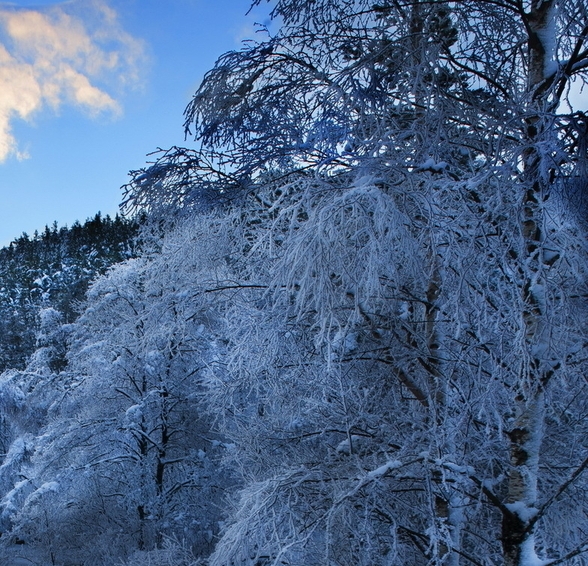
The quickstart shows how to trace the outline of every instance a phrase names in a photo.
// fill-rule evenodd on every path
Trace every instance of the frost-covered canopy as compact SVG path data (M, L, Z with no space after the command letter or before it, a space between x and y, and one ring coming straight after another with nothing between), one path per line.
M526 145L534 145L551 160L545 167L559 166L575 157L563 154L550 140L529 132L538 128L534 118L540 116L571 141L579 135L574 118L553 114L566 97L572 78L576 88L582 83L588 60L585 44L585 7L583 1L538 1L386 2L325 0L318 2L277 2L273 13L284 23L279 33L222 56L208 73L186 111L186 134L194 134L200 145L196 150L174 148L160 155L152 167L133 173L124 204L131 209L176 204L200 207L236 198L250 190L263 171L286 173L313 168L336 175L358 166L402 175L425 164L447 163L454 177L467 178L483 163L515 165Z

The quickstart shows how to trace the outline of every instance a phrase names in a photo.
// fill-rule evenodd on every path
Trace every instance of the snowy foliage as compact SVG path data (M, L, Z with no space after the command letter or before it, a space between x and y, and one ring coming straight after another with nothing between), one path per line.
M139 226L138 221L122 219L118 216L113 220L98 214L81 225L77 221L69 228L58 228L56 223L31 237L25 234L16 239L8 246L0 250L0 369L23 369L36 347L41 324L40 314L43 309L52 309L60 312L66 322L73 322L77 315L78 303L82 300L90 282L112 264L133 256L137 251L136 238ZM56 358L52 363L59 365L60 359Z

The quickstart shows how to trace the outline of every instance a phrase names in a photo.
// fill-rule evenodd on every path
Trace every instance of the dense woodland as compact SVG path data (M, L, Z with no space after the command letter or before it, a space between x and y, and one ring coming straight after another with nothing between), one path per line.
M99 213L81 225L78 221L69 228L63 227L59 228L56 223L31 237L24 233L0 251L0 372L10 368L23 369L35 349L41 324L41 310L50 309L57 311L63 323L67 324L73 322L78 314L78 309L84 298L90 282L103 273L112 265L135 256L138 249L138 236L139 222L116 216L113 221L109 216L103 218Z
M240 50L223 54L205 77L185 112L185 132L195 137L193 147L161 151L123 187L122 211L130 217L144 213L140 250L131 243L137 227L132 221L108 221L118 238L98 264L71 283L44 291L43 276L58 282L58 271L33 264L28 296L42 295L33 310L36 347L0 376L2 462L0 468L0 557L6 563L46 565L257 566L544 566L588 564L588 356L588 214L588 118L567 103L570 88L578 89L588 77L588 9L583 0L382 0L274 0L274 14L282 28L273 36L266 29ZM63 295L93 278L83 301ZM79 265L92 256L80 247Z

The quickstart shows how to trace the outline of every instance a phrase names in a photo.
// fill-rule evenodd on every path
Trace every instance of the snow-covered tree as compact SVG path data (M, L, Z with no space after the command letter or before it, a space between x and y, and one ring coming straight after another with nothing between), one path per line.
M234 439L248 483L213 557L212 564L339 564L462 563L528 566L532 564L583 563L588 542L583 514L586 459L583 414L586 272L585 221L571 208L586 171L586 116L567 107L568 90L583 84L588 68L588 14L584 1L514 0L370 2L366 0L277 0L273 14L284 22L276 36L223 56L205 78L186 112L186 126L202 144L198 150L171 149L150 167L136 173L126 192L126 206L166 211L171 205L197 211L228 202L241 212L249 245L235 247L235 255L245 254L239 279L232 287L234 305L227 320L227 368L210 368L210 401L224 433Z
M82 225L76 221L70 228L58 228L57 222L50 228L46 226L44 231L31 237L25 233L0 251L0 369L24 369L36 345L36 337L43 323L40 314L42 310L50 308L59 311L66 322L71 323L78 315L77 306L83 299L90 282L114 263L136 255L138 248L136 241L139 224L137 219L122 219L117 215L113 221L109 216L103 217L99 213Z
M53 564L73 561L99 565L113 563L133 552L162 548L170 536L183 541L199 556L209 554L218 529L223 493L231 485L230 474L221 471L218 461L227 448L211 431L202 407L202 370L215 361L217 325L214 310L207 304L205 291L210 275L207 254L222 252L209 221L203 230L192 226L169 235L161 244L159 253L115 266L91 286L82 315L74 325L55 327L57 311L44 312L44 325L38 348L25 372L7 372L0 381L0 392L11 429L8 453L0 469L3 540L9 554L16 539ZM57 330L68 331L67 367L54 367ZM39 417L32 424L30 413ZM206 247L206 238L215 243Z

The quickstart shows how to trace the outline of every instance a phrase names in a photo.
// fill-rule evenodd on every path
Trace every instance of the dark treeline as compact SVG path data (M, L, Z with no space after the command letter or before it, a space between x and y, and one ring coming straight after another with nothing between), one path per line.
M56 222L31 236L25 233L0 250L0 370L23 367L35 348L41 309L50 307L61 313L64 322L69 323L76 319L78 302L83 299L89 284L98 274L102 274L113 264L134 256L137 250L136 238L140 222L136 220L123 218L118 215L113 219L99 213L82 224L76 221L71 227L58 227Z

